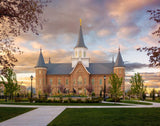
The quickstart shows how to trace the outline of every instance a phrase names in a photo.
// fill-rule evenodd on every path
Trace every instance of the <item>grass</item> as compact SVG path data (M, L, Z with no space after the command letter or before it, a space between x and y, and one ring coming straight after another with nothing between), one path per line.
M123 100L120 102L125 103L133 104L146 105L152 105L152 103L144 102L135 101L131 100Z
M149 99L145 100L146 101L153 102L160 103L160 100L159 99L153 100L147 100Z
M125 105L110 103L21 103L7 102L0 102L0 104L6 104L21 105L39 105L54 106L125 106Z
M14 117L24 113L32 110L36 108L17 108L13 107L15 108L11 107L0 107L0 122L1 122Z
M54 120L47 126L156 126L160 125L159 123L160 113L160 108L99 108L101 109L97 108L69 108L64 111Z

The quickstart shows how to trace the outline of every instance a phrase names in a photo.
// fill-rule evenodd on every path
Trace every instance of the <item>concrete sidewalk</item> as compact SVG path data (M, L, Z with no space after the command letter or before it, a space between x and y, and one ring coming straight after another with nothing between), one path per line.
M38 108L36 109L31 111L18 116L5 121L1 123L0 122L0 126L45 126L51 122L54 119L62 112L67 108L147 108L156 107L160 107L160 103L156 103L152 102L153 105L143 105L125 106L42 106L24 105L10 105L0 104L0 107L27 107Z
M51 107L45 106L47 107L40 107L34 110L23 114L16 117L10 119L1 123L0 122L0 126L46 126L48 124L55 118L63 111L64 111L65 107L57 106ZM29 106L24 106L27 107Z

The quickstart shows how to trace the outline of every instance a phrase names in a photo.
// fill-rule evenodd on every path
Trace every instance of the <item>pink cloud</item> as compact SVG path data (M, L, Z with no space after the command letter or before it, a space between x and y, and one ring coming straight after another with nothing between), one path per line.
M110 31L106 29L102 29L98 31L97 34L99 37L104 37L110 34Z
M39 43L39 42L34 41L32 42L31 43L32 48L36 49L45 48L45 46L44 45Z
M151 4L152 3L156 2L156 0L151 0L153 1L149 0L122 0L124 1L120 0L116 0L116 1L110 4L111 5L106 5L108 9L109 7L109 15L113 17L115 17L115 18L117 22L118 23L122 23L127 21L128 20L129 20L130 13L134 11L138 11L137 10L142 8L146 6Z
M148 36L141 38L141 42L142 40L146 45L147 46L158 46L158 39L153 36L154 35L148 35Z

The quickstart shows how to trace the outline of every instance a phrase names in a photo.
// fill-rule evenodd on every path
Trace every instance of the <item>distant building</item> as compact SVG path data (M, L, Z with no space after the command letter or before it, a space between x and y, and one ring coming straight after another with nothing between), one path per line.
M36 80L36 94L44 94L44 90L49 84L52 90L51 94L58 94L60 91L59 87L63 85L64 86L66 91L68 92L72 92L74 91L79 94L83 94L88 95L88 91L85 89L90 85L92 85L94 91L93 92L97 95L99 95L104 86L104 76L106 76L106 86L109 86L109 81L108 83L109 78L111 75L111 73L116 73L118 76L123 78L123 82L121 88L122 91L125 91L125 80L124 82L125 74L125 68L123 60L119 49L117 58L115 64L114 61L107 63L90 63L90 59L87 54L88 49L84 42L81 21L80 24L80 28L78 40L76 45L74 48L74 52L71 61L71 63L51 63L50 58L48 63L45 63L41 49L40 52L39 58L37 64L35 68Z
M28 87L27 89L27 93L30 93L31 91L31 87ZM35 88L32 87L32 93L35 94L36 94Z
M25 95L27 94L27 87L23 85L20 85L20 89L19 92L21 96L22 94Z

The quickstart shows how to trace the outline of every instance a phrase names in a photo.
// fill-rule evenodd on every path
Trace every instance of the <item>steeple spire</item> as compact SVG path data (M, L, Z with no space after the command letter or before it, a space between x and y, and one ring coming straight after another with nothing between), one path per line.
M80 17L80 26L82 26L82 21Z
M76 48L80 47L87 48L84 42L82 28L82 20L80 18L80 28L79 35L77 43L75 47Z
M112 57L112 63L114 63L114 54Z
M118 53L118 54L114 67L124 67L124 63L120 52L120 48L119 46Z
M42 52L42 49L40 47L40 53L36 67L46 67L45 64Z
M49 64L51 64L51 58L49 57L48 65Z

